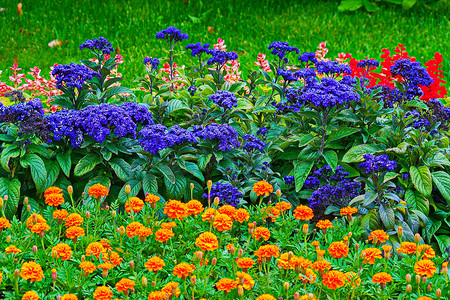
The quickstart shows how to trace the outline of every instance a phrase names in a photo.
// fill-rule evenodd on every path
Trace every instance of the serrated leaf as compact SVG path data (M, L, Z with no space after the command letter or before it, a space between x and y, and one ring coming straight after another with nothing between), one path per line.
M168 196L171 199L176 199L181 200L185 190L187 182L185 177L180 172L176 172L175 181L173 183L166 178L164 178L164 180Z
M427 199L417 191L416 192L410 189L408 189L405 194L405 200L408 205L408 209L409 208L413 210L417 210L420 211L425 214L428 214L429 210L429 204Z
M166 165L158 164L156 167L168 181L174 184L176 179L174 174L171 168Z
M351 163L360 162L364 161L363 155L368 153L373 154L378 151L384 150L385 146L384 145L362 144L363 145L358 145L351 148L344 156L342 160L343 162L347 163Z
M324 157L327 163L332 169L333 171L336 169L338 162L338 156L336 152L332 150L328 150L323 153L323 157Z
M148 173L146 174L145 174L142 182L142 186L144 193L156 194L158 191L158 184L156 178L153 174L149 173Z
M380 205L379 210L380 218L384 226L388 229L393 229L395 224L395 217L393 209L390 207L385 207L384 205Z
M446 235L437 235L436 238L437 241L440 249L441 251L441 253L445 253L445 251L449 246L450 248L450 236Z
M38 193L43 189L46 181L47 175L47 173L44 162L38 155L32 153L28 153L20 159L20 163L25 167L30 167L32 177L37 189Z
M294 170L295 186L296 192L299 192L303 186L304 182L308 176L312 168L314 163L311 161L305 161L303 162L298 163L294 166Z
M447 201L450 205L450 175L447 173L443 171L437 171L432 173L432 178L434 183L441 193L442 195Z
M185 164L185 170L193 175L197 178L201 180L203 183L205 180L205 179L202 173L199 168L196 164L192 162L186 161Z
M4 148L1 154L1 164L4 169L9 172L10 172L9 164L9 160L12 158L18 157L20 154L20 149L19 149L17 144L14 144L5 148Z
M212 154L204 155L206 154L201 154L198 158L198 166L201 171L204 171L212 156Z
M74 175L77 176L81 176L93 170L97 164L99 164L103 161L101 157L97 155L93 154L88 154L81 159L75 167L74 170Z
M132 180L127 182L126 182L122 188L119 193L118 198L120 204L123 205L125 204L128 198L126 194L125 193L125 189L126 185L130 185L131 189L129 196L129 197L133 197L137 196L142 186L142 182L141 182L137 180Z
M71 166L71 151L68 151L66 152L57 153L56 158L64 174L68 177L70 176Z
M16 178L12 179L6 178L0 178L0 197L4 198L5 195L8 195L8 200L4 202L4 211L6 218L11 220L17 211L20 195L20 189L21 185L20 181Z
M332 132L329 136L327 140L327 143L332 141L341 139L342 138L353 134L360 131L360 129L359 128L345 127L339 127L338 129Z
M114 158L114 159L109 162L109 163L117 176L117 177L123 181L128 181L132 178L130 178L131 168L130 166L124 159L120 158Z
M411 165L410 170L410 175L413 183L416 189L425 196L429 196L431 195L432 187L432 179L430 171L428 167L424 166L416 167Z
M59 164L55 161L47 161L45 162L45 166L47 173L47 175L45 185L44 187L45 189L53 185L59 175L60 171L60 169Z

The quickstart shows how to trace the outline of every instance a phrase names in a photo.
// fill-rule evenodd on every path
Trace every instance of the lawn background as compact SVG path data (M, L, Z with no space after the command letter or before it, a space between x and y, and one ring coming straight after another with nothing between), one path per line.
M25 71L34 66L40 66L46 75L53 63L66 64L90 57L87 50L80 51L78 46L87 39L104 36L115 46L119 46L124 62L120 70L125 78L125 83L131 85L134 78L144 74L142 60L145 56L162 57L161 47L167 46L163 41L155 39L155 34L171 24L189 34L190 38L177 48L181 49L189 43L201 42L214 44L219 36L226 41L227 49L238 52L244 79L248 70L255 70L254 62L258 53L270 54L266 47L273 41L286 41L303 51L314 52L321 41L326 41L330 51L327 57L334 57L340 52L348 52L358 59L366 57L379 59L382 48L394 49L397 43L403 43L409 53L423 63L432 58L437 51L443 55L445 76L449 79L450 63L449 51L450 5L447 0L441 1L440 9L431 11L417 4L413 9L405 10L395 5L385 5L377 12L371 13L361 10L354 12L339 13L337 9L339 1L331 0L278 1L272 0L222 0L206 1L198 0L186 1L140 0L130 1L120 0L108 1L86 0L33 0L23 1L23 16L19 17L16 10L18 1L5 0L0 3L5 10L0 12L0 24L2 35L0 46L0 70L4 71L0 80L9 83L7 76L14 57L18 58L19 66ZM194 61L187 53L176 61L180 64L190 64ZM49 48L48 43L57 38L63 40L63 47ZM208 32L208 26L215 29L213 33Z

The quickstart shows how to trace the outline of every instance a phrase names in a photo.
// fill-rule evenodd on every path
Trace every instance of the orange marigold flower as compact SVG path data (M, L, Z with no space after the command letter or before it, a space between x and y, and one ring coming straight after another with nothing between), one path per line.
M322 271L331 269L331 263L325 260L315 261L311 266L311 268L317 271Z
M364 252L366 256L363 263L367 263L367 262L372 265L374 264L376 259L381 259L383 258L381 254L382 254L381 250L377 248L367 248L362 251L361 256L361 258Z
M164 291L152 291L148 296L148 300L166 300L168 296Z
M45 197L45 203L50 206L55 207L56 207L64 203L65 201L63 195L59 193L52 193L54 194L49 194L49 195Z
M85 232L83 228L76 226L71 226L73 227L69 227L66 231L66 237L72 239L79 238L77 237L85 236Z
M189 215L198 215L202 213L204 209L204 208L201 202L197 200L193 199L194 200L190 200L186 205L188 212Z
M88 191L88 195L97 199L101 198L99 197L104 197L108 195L109 192L107 187L99 183L98 183L89 187Z
M420 254L418 255L422 255L422 259L430 259L435 257L435 252L433 248L430 245L424 244L418 246L417 251Z
M62 194L63 190L61 188L53 186L52 186L48 188L47 188L44 193L44 197L46 197L52 194Z
M222 214L228 215L229 217L233 219L237 211L236 208L230 205L222 205L218 210L219 213Z
M56 219L61 220L65 220L67 218L68 214L69 213L65 210L63 209L61 210L55 210L53 213L53 218Z
M89 256L95 256L98 260L99 258L101 253L106 251L105 250L105 249L101 243L97 242L93 242L89 244L86 249L86 255Z
M111 250L112 248L108 240L106 239L101 239L100 242L105 249L106 250Z
M372 281L374 283L379 283L381 284L391 282L393 280L391 275L385 272L379 272L381 273L377 273L373 276Z
M276 209L280 211L283 211L291 209L291 207L292 207L290 203L285 201L284 201L277 203L275 206Z
M265 294L261 295L257 298L255 299L258 300L276 300L276 298L269 294Z
M191 264L185 263L180 263L176 265L173 270L173 275L179 277L177 278L182 278L184 279L194 272L195 268L195 266Z
M430 297L426 296L422 296L422 297L417 298L417 300L434 300Z
M359 276L354 272L350 271L351 272L347 272L343 275L345 275L346 285L350 285L350 283L352 287L359 287L361 283L361 280Z
M314 216L312 209L306 206L302 205L299 205L294 211L293 215L296 219L301 220L311 220Z
M23 295L22 300L38 300L40 299L37 293L33 291L29 291L27 292Z
M218 247L218 241L217 236L210 232L204 232L199 235L196 239L196 246L198 246L203 251L213 251L217 249Z
M236 289L237 287L237 283L235 280L227 278L221 278L216 284L217 289L220 291L224 291L227 293L231 292L232 289Z
M312 266L312 261L309 260L302 257L298 257L294 256L291 260L290 264L294 266L298 265L305 269Z
M83 270L85 274L89 274L94 272L96 269L96 267L94 263L88 261L84 261L80 263L79 267Z
M126 201L125 206L125 211L130 214L132 209L134 213L138 213L143 209L144 203L142 200L137 197L131 197Z
M269 183L265 181L258 181L260 182L256 182L253 186L253 193L254 191L257 195L258 196L264 195L265 196L269 196L269 194L273 192L273 186Z
M392 250L392 246L388 245L384 245L382 246L383 252L388 253Z
M248 221L250 216L247 210L243 208L239 208L241 209L237 209L235 214L234 216L234 220L242 224L244 221Z
M156 195L152 194L147 194L145 198L145 202L151 203L155 203L159 201L160 199L160 197Z
M82 225L84 220L83 217L76 213L70 213L65 220L65 227L68 228L74 226L78 226Z
M316 282L317 276L315 272L312 269L308 268L305 270L305 274L300 273L298 276L299 280L306 280L308 283L313 284Z
M280 249L275 245L264 245L259 247L255 254L258 258L265 258L269 259L272 257L278 257L280 253Z
M40 223L47 223L45 219L39 214L33 213L26 221L26 226L31 230L34 225ZM33 219L37 222L33 223L34 222Z
M238 267L243 269L244 273L245 272L255 264L255 262L252 258L246 257L241 257L243 258L238 258L238 260L236 262Z
M152 229L144 226L143 226L138 230L138 234L140 238L143 237L147 237L153 234L153 233Z
M335 270L331 270L327 272L323 275L322 282L328 289L332 289L334 290L336 289L344 286L346 281L346 276L342 272Z
M147 270L152 272L156 272L163 269L164 266L166 265L163 259L162 259L157 256L156 256L149 258L147 261L144 265L144 266Z
M0 230L2 229L6 229L11 227L11 224L9 220L5 218L1 217L0 218Z
M58 244L52 248L52 254L55 250L57 254L57 258L61 258L63 262L64 261L71 259L73 252L71 248L68 244L64 243L60 243Z
M202 215L202 221L209 221L211 216L214 216L215 215L217 211L213 208L207 208Z
M228 215L219 213L219 214L216 215L214 219L213 226L215 228L219 231L222 232L227 231L231 229L233 224L233 221Z
M117 282L115 286L118 292L124 292L124 293L128 291L129 290L133 290L135 285L136 285L134 281L129 279L123 278L118 282Z
M376 235L378 242L379 243L384 243L390 238L384 230L375 230L371 232L368 238L370 242Z
M104 258L106 262L110 263L115 267L119 266L122 262L123 260L118 253L114 251L110 251L110 255L108 255L108 252L105 252L103 255Z
M39 234L45 231L47 231L51 229L47 223L37 223L31 228L31 232Z
M64 294L61 298L61 300L78 300L78 297L76 295L72 294Z
M341 216L351 216L357 212L358 212L358 209L354 207L346 206L348 207L341 208L340 211Z
M177 225L175 222L164 222L166 223L161 223L161 228L166 229L171 229L178 226Z
M177 200L169 200L169 201L165 203L164 214L166 214L169 218L173 219L177 219L181 220L189 214L188 209L185 203L182 202Z
M240 280L244 280L243 281L242 287L247 290L250 290L255 284L255 282L251 276L245 272L236 272L236 275L239 277L235 279L238 284Z
M133 222L129 224L128 224L126 228L126 233L129 238L133 238L134 236L138 236L139 230L143 227L142 223L138 222Z
M326 219L327 220L320 220L316 223L316 227L320 229L323 229L332 228L333 226L332 222L330 220Z
M167 241L171 238L174 237L174 232L170 229L159 229L155 234L155 240L163 243Z
M3 275L0 271L0 284L1 284L3 277Z
M277 264L280 268L281 267L286 270L289 269L293 269L294 267L294 265L289 263L294 258L293 256L290 260L289 257L289 253L282 253L277 260Z
M113 296L113 294L109 287L105 286L98 286L94 292L93 297L96 300L111 300Z
M431 278L436 273L437 269L435 266L434 262L428 259L424 259L424 260L417 261L414 266L414 269L415 273L421 276L426 276L427 278Z
M26 262L22 265L20 275L23 279L28 280L32 282L40 281L42 280L44 276L42 268L38 263L32 261L30 262Z
M109 270L113 268L114 267L111 263L105 262L100 264L96 267L99 269L105 270Z
M274 207L266 207L268 208L263 208L262 210L264 213L264 219L268 218L270 217L272 222L275 222L276 220L280 215L280 211Z
M401 243L399 248L397 248L398 253L411 254L415 254L417 249L417 247L416 243L406 241Z
M170 282L166 284L162 289L163 292L167 293L168 297L171 297L172 295L172 290L176 289L175 290L175 297L179 297L179 296L181 292L179 288L178 287L179 283L177 282Z
M5 254L9 254L11 253L16 254L22 252L20 249L16 248L16 246L15 245L12 245L8 246L5 250Z
M256 227L253 234L253 239L254 237L257 241L262 238L265 242L266 241L270 238L270 232L268 228L262 227Z
M320 243L319 241L314 241L310 243L312 244L311 245L315 247L317 247L321 244Z
M343 241L332 242L328 249L328 251L332 257L337 258L347 257L348 256L349 248Z

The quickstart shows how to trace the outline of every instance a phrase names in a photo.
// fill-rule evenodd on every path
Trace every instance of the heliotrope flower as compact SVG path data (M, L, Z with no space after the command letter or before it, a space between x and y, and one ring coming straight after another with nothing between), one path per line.
M190 49L191 51L191 55L195 57L195 56L200 57L205 53L209 53L210 49L209 48L210 44L208 43L203 44L203 45L199 42L195 44L190 44L185 47L185 49Z
M81 65L74 63L67 65L58 65L53 68L52 72L52 76L55 76L56 80L56 86L59 90L64 87L73 89L76 88L81 91L86 82L94 77L94 76L98 77L102 76L99 73L95 72L83 65Z
M234 93L230 92L226 90L219 90L214 94L210 96L209 95L209 100L213 101L216 105L225 109L226 110L231 110L232 108L237 106L237 99Z
M156 34L156 39L163 39L170 43L171 44L182 41L189 38L189 36L187 33L183 33L178 29L172 26L169 26L169 27L163 30L162 30Z
M291 47L288 42L285 42L275 41L268 46L268 49L271 50L271 54L276 55L279 59L280 61L284 59L287 54L291 52L295 52L297 54L299 53L299 49L295 47Z
M266 146L266 143L254 135L250 134L245 134L243 137L244 142L242 148L247 152L259 151L262 152Z
M146 56L143 61L143 63L148 71L153 71L158 69L159 63L160 62L158 58L154 58Z
M235 207L239 204L240 201L243 197L242 193L235 187L232 185L228 183L217 182L211 186L210 198L213 199L216 197L218 197L221 203L227 204L231 205ZM208 198L208 194L206 192L204 195L203 193L203 198L207 199Z
M201 139L210 141L217 144L218 149L225 151L230 151L234 148L239 148L240 144L237 140L238 136L238 132L231 126L227 124L220 124L214 123L208 125L203 128L199 126L194 126L194 132L195 136Z
M318 61L314 52L304 52L303 54L298 57L298 61L299 60L306 63L311 62L313 64L317 63L317 61Z
M89 40L87 40L82 44L79 46L80 50L85 49L89 49L96 53L109 54L114 51L114 50L111 43L105 38L101 36L101 37Z

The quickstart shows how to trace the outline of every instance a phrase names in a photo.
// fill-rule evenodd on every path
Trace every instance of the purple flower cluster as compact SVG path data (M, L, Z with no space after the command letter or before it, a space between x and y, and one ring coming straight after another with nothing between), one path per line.
M303 68L305 69L300 69L294 72L293 74L296 78L304 80L306 84L311 84L318 81L317 80L317 79L315 70L311 68Z
M152 114L149 110L148 107L143 104L141 104L134 102L126 102L118 106L121 108L129 115L136 124L139 124L143 126L149 125L153 125L154 123L152 119Z
M81 145L84 139L84 133L82 129L78 126L79 122L77 110L63 110L51 114L45 117L45 119L50 131L52 132L52 140L60 141L66 138L70 140L72 147L77 148Z
M369 92L373 89L381 88L382 89L378 96L384 103L384 107L387 108L393 108L396 104L401 103L403 99L403 95L399 89L395 87L392 88L388 86L384 85L377 85L372 88L368 89Z
M233 93L229 91L225 90L219 90L214 94L210 96L209 95L209 100L213 101L216 105L225 109L226 110L231 110L232 108L237 106L237 99Z
M193 86L189 86L187 90L189 92L190 96L194 96L196 91L197 91L197 87Z
M372 154L368 153L363 155L365 161L357 166L361 169L366 173L368 174L392 171L397 167L397 162L389 160L389 156L387 155L382 155L376 156Z
M176 42L180 42L184 40L189 38L189 35L186 33L181 33L181 30L178 29L172 26L169 26L168 28L161 31L156 34L156 39L163 39L169 42L170 43Z
M84 65L80 65L75 63L72 63L68 65L56 65L52 71L52 75L56 77L56 86L59 90L63 87L70 88L76 88L79 90L81 90L86 81L91 79L95 76L100 77L102 76L98 73L93 71Z
M202 129L201 126L194 126L194 131L196 136L204 140L209 140L218 144L218 148L223 151L230 151L234 148L240 147L240 144L237 139L238 137L238 132L231 126L227 124L220 124L214 123L208 125Z
M212 50L209 49L210 44L208 43L203 44L203 45L199 42L195 44L190 44L185 47L185 49L189 49L191 50L191 54L193 57L198 56L196 57L201 57L203 53L208 53Z
M284 176L283 180L284 179L285 184L289 186L294 185L295 181L294 183L295 179L294 176Z
M318 61L314 52L310 53L309 52L305 52L297 58L299 59L299 60L306 63L310 62L314 64Z
M158 58L154 58L146 56L143 61L143 63L149 71L157 70L158 66L159 66L159 62L160 62Z
M267 127L262 127L258 129L256 133L256 134L261 136L264 137L266 136L269 130L269 128Z
M304 90L304 93L300 95L300 102L311 105L315 107L329 108L341 105L351 101L359 101L360 97L358 94L353 91L352 87L346 84L329 77L324 77L320 83L315 83L307 85Z
M139 133L139 142L141 146L144 150L149 152L153 154L157 154L161 150L175 146L190 143L198 143L192 131L184 129L177 125L172 126L168 131L166 126L159 124L149 125L142 129Z
M320 74L325 74L328 76L336 76L344 74L350 74L352 73L351 68L350 66L343 64L339 64L339 62L335 61L320 61L316 63L317 72Z
M217 49L211 49L208 53L213 56L212 57L208 59L207 64L210 65L216 64L220 65L224 65L227 62L231 60L236 60L238 59L238 55L234 52L230 51L231 52L227 52Z
M246 134L243 136L243 140L245 141L243 145L243 149L248 152L252 152L255 150L262 152L266 146L266 143L254 135L250 134Z
M429 108L428 112L428 116L432 121L436 123L440 122L439 128L444 129L442 130L448 131L448 126L447 124L450 118L450 108L444 106L443 103L436 99L432 99L425 103Z
M103 37L100 37L95 39L87 40L82 44L80 45L80 49L82 49L86 48L91 50L97 53L109 54L114 51L112 45L107 39Z
M291 70L283 69L278 69L277 71L277 75L283 77L283 80L287 82L294 81L298 80L294 77L293 72Z
M271 54L278 56L279 60L281 60L290 52L294 52L297 54L299 53L299 49L295 47L290 47L289 44L290 43L277 41L272 43L271 43L268 48L270 51L272 48Z
M303 185L303 188L308 189L315 190L313 189L318 189L320 186L320 182L318 178L314 176L308 176Z
M218 197L221 204L226 204L231 205L235 207L239 204L240 201L243 197L242 193L235 187L228 183L224 183L218 182L214 184L211 186L210 199L215 199L213 198ZM203 193L203 198L207 199L208 198L208 194L206 192L204 195Z
M434 82L434 81L430 76L425 68L421 67L420 62L413 62L409 59L399 59L390 67L390 71L393 76L401 76L405 80L406 86L406 90L405 95L407 99L412 99L415 97L422 97L423 93L420 87L421 85L428 86Z
M366 60L362 60L357 63L357 67L366 69L367 71L371 70L376 69L378 68L380 64L377 60L371 59L364 59Z
M301 97L301 90L293 89L295 88L290 88L285 91L286 101L280 102L278 103L274 103L274 105L277 109L277 112L286 112L291 111L296 112L300 111L300 109L303 103L303 99Z

